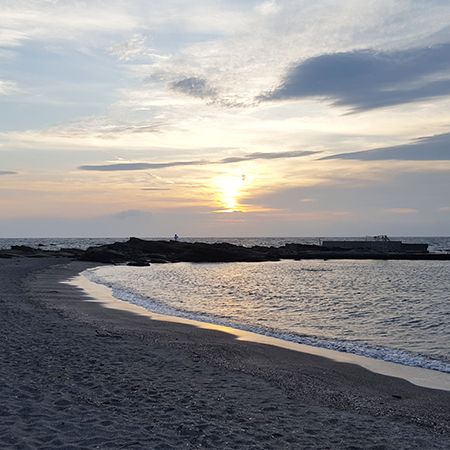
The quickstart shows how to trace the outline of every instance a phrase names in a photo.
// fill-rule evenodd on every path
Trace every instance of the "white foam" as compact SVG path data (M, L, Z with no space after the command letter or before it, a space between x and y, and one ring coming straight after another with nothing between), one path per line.
M339 351L333 349L314 346L288 340L281 339L280 335L276 337L268 335L259 334L246 330L227 326L224 324L207 322L205 317L199 317L195 320L181 313L166 307L159 306L163 312L150 311L147 307L149 302L130 293L114 290L106 286L89 280L84 275L90 276L87 271L67 282L83 289L92 297L108 307L130 311L149 316L154 320L169 321L189 324L201 328L220 330L236 336L240 340L244 340L274 345L293 350L325 357L336 361L357 364L373 372L404 379L419 386L450 391L450 374L427 368L408 366L394 362L377 359L361 355ZM173 311L180 315L172 315ZM120 296L125 297L120 300Z

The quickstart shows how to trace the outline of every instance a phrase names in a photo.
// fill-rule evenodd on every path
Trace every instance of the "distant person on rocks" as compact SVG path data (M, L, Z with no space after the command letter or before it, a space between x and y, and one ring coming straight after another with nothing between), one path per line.
M174 236L174 241L177 242L178 240L178 236L176 233Z

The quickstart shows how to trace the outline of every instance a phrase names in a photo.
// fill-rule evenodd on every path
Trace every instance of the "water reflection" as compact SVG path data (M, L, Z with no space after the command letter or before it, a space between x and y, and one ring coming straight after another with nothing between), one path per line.
M450 267L447 261L288 261L257 263L177 264L139 268L131 267L106 267L97 269L91 276L110 285L133 301L137 298L150 309L163 308L154 312L174 314L279 336L283 335L288 339L309 339L310 343L329 344L347 351L352 351L351 346L379 347L409 352L450 362L447 348L450 335L450 327L443 318L450 315Z

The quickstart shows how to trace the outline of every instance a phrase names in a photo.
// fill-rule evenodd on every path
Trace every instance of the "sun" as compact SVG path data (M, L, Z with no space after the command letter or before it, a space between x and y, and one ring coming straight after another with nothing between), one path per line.
M217 212L245 212L245 208L239 203L239 198L242 197L244 191L250 182L249 176L240 172L233 172L216 178L214 184L217 201L221 204L221 209Z

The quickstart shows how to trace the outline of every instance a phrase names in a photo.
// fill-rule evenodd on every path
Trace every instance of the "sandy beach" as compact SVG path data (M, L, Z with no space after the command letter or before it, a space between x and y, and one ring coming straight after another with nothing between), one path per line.
M61 282L70 278L91 265L59 258L14 258L0 260L1 299L0 304L1 337L0 442L3 449L176 449L187 448L246 449L450 449L450 392L416 386L402 379L376 374L359 366L333 361L322 357L258 343L237 340L233 335L174 322L159 321L130 312L107 308L89 298L80 288Z

